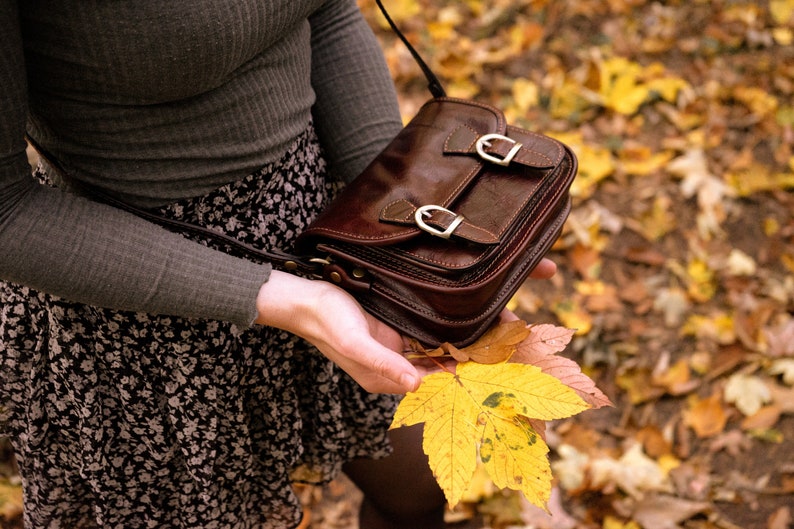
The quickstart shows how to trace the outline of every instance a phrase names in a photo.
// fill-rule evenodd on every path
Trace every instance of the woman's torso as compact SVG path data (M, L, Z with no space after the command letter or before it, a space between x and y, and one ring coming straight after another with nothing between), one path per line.
M58 158L72 176L115 193L132 202L149 205L206 192L234 178L250 173L282 153L286 145L307 125L314 96L310 84L310 32L306 17L321 4L320 0L241 0L141 1L125 0L90 0L70 1L28 0L19 2L30 96L29 132Z

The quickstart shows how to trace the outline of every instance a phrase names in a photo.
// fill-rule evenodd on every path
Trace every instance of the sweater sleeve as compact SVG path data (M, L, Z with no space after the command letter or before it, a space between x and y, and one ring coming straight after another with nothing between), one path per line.
M355 0L329 0L311 17L312 37L312 83L317 97L313 112L319 136L328 156L331 170L340 179L349 182L364 169L367 165L401 129L402 125L395 89L378 42L356 4Z
M4 91L0 96L0 249L0 278L68 299L103 307L181 316L219 319L249 326L256 315L255 300L260 286L269 277L270 267L247 262L207 248L122 211L38 183L31 177L26 155L24 136L27 113L27 95L23 49L15 0L0 0L0 77Z

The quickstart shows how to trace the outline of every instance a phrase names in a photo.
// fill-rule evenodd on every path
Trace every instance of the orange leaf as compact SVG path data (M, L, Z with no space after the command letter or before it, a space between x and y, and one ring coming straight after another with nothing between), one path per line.
M472 361L484 364L492 364L504 361L511 357L516 350L516 346L524 340L530 334L530 330L526 327L526 323L520 320L516 320L498 324L493 327L474 343L462 349L463 353Z
M756 430L761 429L766 430L774 427L780 418L781 414L781 410L778 406L770 405L761 408L754 414L743 419L741 423L741 428L746 431L749 430Z
M693 429L699 438L710 437L721 433L724 429L727 422L727 415L721 403L719 394L715 394L703 400L694 401L689 410L684 411L684 422Z

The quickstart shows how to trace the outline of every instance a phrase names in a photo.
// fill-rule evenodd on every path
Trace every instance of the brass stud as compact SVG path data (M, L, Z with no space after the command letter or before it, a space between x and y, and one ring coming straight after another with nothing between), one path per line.
M364 269L360 268L356 268L352 270L352 274L354 278L360 279L366 276L366 272Z
M330 279L335 283L341 283L342 279L341 275L337 272L334 271L329 274Z
M298 264L294 261L286 261L283 266L285 270L292 271L296 270L298 268Z

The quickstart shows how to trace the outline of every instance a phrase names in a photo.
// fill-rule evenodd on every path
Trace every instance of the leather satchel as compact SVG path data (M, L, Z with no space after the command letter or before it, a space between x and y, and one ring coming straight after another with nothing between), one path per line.
M379 0L375 0L387 20L411 52L427 78L432 97L398 135L296 240L297 255L257 248L206 228L167 218L122 202L95 189L82 190L105 202L172 229L205 235L254 259L270 262L283 270L300 272L330 281L349 292L371 314L428 347L447 342L460 347L470 344L487 331L507 303L559 236L571 208L569 189L577 171L577 159L568 147L549 137L508 125L502 112L488 104L446 97L440 82L393 22ZM27 139L51 165L66 176L55 160L32 139Z
M485 332L559 235L570 210L569 188L576 172L576 159L568 148L553 139L507 125L501 112L487 104L442 97L431 99L385 149L297 239L298 252L323 256L321 276L350 292L367 311L424 344L435 345L446 341L458 346L469 344Z

